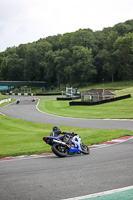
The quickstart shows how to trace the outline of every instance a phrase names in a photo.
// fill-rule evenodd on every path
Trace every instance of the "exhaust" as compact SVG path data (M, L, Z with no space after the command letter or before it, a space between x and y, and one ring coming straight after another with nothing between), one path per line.
M53 138L53 142L58 143L59 143L68 147L69 147L67 144L61 141L55 140Z

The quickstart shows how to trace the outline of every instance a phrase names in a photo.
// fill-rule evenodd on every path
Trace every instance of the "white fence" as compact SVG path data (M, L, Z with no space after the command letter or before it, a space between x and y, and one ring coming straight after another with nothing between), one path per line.
M0 100L0 104L7 102L10 102L11 100L11 98L6 99Z

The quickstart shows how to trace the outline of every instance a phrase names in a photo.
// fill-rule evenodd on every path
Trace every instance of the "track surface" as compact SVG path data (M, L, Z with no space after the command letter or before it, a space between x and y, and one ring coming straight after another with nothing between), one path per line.
M133 185L133 140L129 140L129 141L116 145L105 148L91 150L91 154L86 156L82 155L75 156L71 156L64 158L59 158L53 155L53 156L42 158L20 160L1 162L0 165L0 199L5 200L9 199L12 200L17 199L21 200L26 199L43 200L41 199L50 200L57 200L86 195L113 189L115 189Z
M126 121L120 120L103 120L97 119L99 120L93 119L81 119L75 118L63 117L52 115L45 113L39 112L36 108L36 106L38 101L37 98L35 102L29 101L27 97L22 97L24 96L18 97L18 96L14 98L21 98L22 101L18 105L15 103L12 104L8 106L0 108L0 112L8 116L16 118L34 122L50 124L55 125L61 125L75 127L91 128L100 129L124 129L133 130L133 121L132 121L124 120Z
M0 163L0 200L26 199L43 200L41 199L50 200L63 199L91 194L108 190L120 188L133 185L133 139L123 143L105 148L91 150L91 154L87 155L69 156L65 158L59 158L53 155L48 157L42 158L8 161ZM89 120L65 118L44 114L36 110L36 102L24 101L18 105L14 104L0 109L0 112L12 117L43 123L74 126L80 127L97 128L108 128L116 129L120 128L133 130L133 121L113 121L93 120Z

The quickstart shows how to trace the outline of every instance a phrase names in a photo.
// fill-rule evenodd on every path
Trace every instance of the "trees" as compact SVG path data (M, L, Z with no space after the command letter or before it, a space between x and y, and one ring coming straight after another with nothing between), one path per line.
M16 48L12 47L14 48L8 48L4 54L3 52L3 59L1 63L0 69L1 73L1 79L6 80L12 81L23 80L23 66L24 60L20 58L19 57L17 53L16 52Z
M0 53L0 80L13 80L46 81L48 86L56 86L60 87L61 84L67 85L68 83L71 87L74 84L79 85L83 85L89 82L101 82L103 78L106 82L112 80L112 82L120 80L126 80L133 79L133 20L129 20L124 23L117 24L113 27L109 27L105 28L101 31L96 31L94 32L90 29L80 29L77 31L70 33L60 34L40 39L36 42L25 44L21 44L17 47L8 48L5 52Z
M87 48L88 47L79 46L75 46L72 48L73 52L72 56L73 60L72 71L73 80L75 83L79 82L81 86L82 83L90 82L88 81L92 80L93 75L96 75L96 70L94 66L93 65L92 50Z
M35 47L33 46L34 47L27 48L26 53L25 59L24 72L24 79L28 81L28 80L30 81L34 81L32 80L36 81L39 80L40 75L39 64L39 53Z
M114 53L113 53L115 57L115 61L117 68L119 78L123 80L129 80L133 78L133 33L129 33L124 36L121 36L115 41L114 46L115 50Z
M116 31L110 31L107 37L106 42L106 50L104 50L104 55L105 59L104 59L105 61L103 67L103 69L105 72L106 70L109 78L111 77L112 83L114 82L114 75L116 71L115 62L115 58L113 53L114 51L114 46L113 48L114 43L116 40L118 36L118 32Z
M55 66L56 68L54 60L55 58L55 53L51 50L47 52L46 53L45 57L46 63L46 72L44 76L47 83L47 85L52 85L52 86L56 84L56 70Z
M70 76L72 75L68 73L67 75L66 72L66 68L67 70L69 65L70 67L71 63L70 53L68 49L61 49L63 50L59 50L55 52L55 58L54 62L55 60L56 71L56 75L58 87L60 87L60 84L67 84L70 80L69 74Z

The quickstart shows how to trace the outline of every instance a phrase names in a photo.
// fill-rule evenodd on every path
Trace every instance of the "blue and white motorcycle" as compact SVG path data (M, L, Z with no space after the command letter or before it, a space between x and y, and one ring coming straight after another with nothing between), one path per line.
M89 146L87 146L81 142L81 137L80 139L79 135L75 134L74 135L73 137L69 135L65 134L67 135L64 135L63 141L59 138L61 137L55 137L51 136L45 137L44 136L43 141L50 145L53 152L53 153L59 157L65 157L70 154L77 154L75 153L79 154L82 153L87 155L88 153L89 155L90 151L88 147Z

